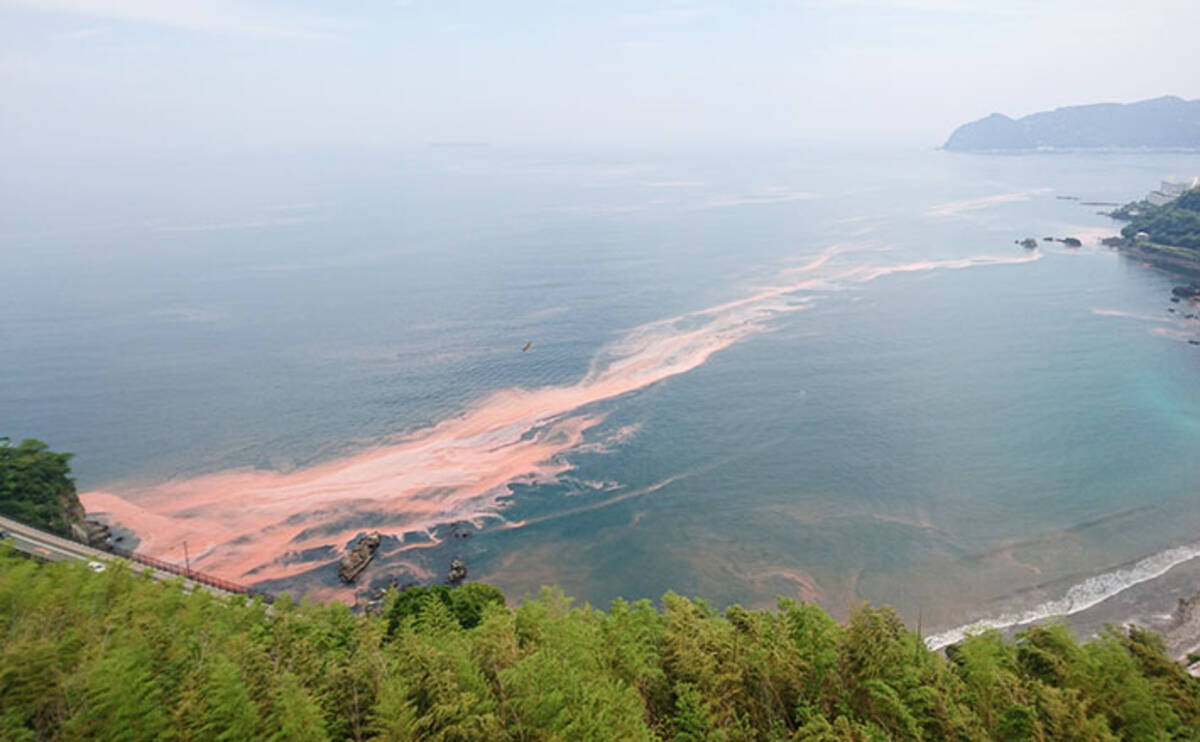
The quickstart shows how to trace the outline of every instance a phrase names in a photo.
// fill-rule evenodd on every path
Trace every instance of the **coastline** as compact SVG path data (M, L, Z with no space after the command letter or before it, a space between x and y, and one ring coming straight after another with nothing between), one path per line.
M1162 635L1172 658L1181 659L1200 649L1200 594L1196 587L1200 582L1200 543L1192 543L1168 549L1124 564L1111 567L1082 579L1076 576L1029 588L999 601L981 619L928 635L925 641L930 648L940 649L960 641L967 635L994 629L1009 637L1028 627L1049 622L1062 621L1071 627L1080 641L1093 637L1109 625L1133 625L1151 629Z
M1115 240L1110 244L1124 254L1141 261L1169 272L1181 274L1187 277L1193 277L1200 276L1200 260L1190 259L1186 257L1171 254L1162 250L1150 249L1131 243L1127 240L1122 239L1118 242Z
M1005 192L997 195L1004 196L1007 193L1041 192L1047 182L1058 185L1061 192L1085 194L1083 197L1115 198L1112 194L1121 192L1122 184L1114 184L1092 190L1083 184L1061 183L1052 171L1050 175L1040 173L1027 181L1015 180L1005 183L1004 188L994 187L990 183L971 190L970 188L945 189L945 192L915 195L913 201L921 201L925 205L912 209L919 216L913 223L909 224L908 217L895 217L893 221L881 217L876 222L867 222L878 235L857 224L851 230L857 232L859 229L868 230L857 236L864 240L881 239L881 253L883 249L894 251L893 254L883 254L879 258L871 257L870 263L878 261L889 263L924 257L925 252L933 253L931 257L960 258L964 254L995 249L1005 255L1021 255L1020 250L1008 246L1004 234L1015 225L1020 225L1021 234L1030 234L1037 238L1039 248L1037 253L1046 259L1035 266L1036 270L1024 271L1020 275L1014 275L1007 285L989 280L982 276L972 276L965 280L922 280L922 283L913 287L921 289L920 295L937 292L940 287L945 289L937 295L938 301L931 301L915 310L901 316L901 319L889 319L905 309L906 292L911 291L913 286L882 287L880 290L859 296L859 292L846 292L843 308L841 298L835 298L830 291L830 301L819 302L821 304L813 310L814 320L803 316L797 322L777 323L779 332L790 346L796 346L799 350L786 356L790 369L811 369L797 360L801 355L822 356L825 359L813 364L817 372L778 385L778 398L789 404L791 399L803 399L795 405L795 415L789 420L776 420L769 416L762 419L771 425L762 437L762 445L776 444L779 439L804 441L806 445L809 439L796 431L802 422L811 419L823 422L834 415L823 416L825 410L842 406L827 400L847 398L836 393L860 386L867 386L871 382L893 378L889 375L865 374L862 382L843 385L826 383L821 374L826 367L843 366L854 370L865 365L863 359L880 358L879 367L895 364L900 366L911 357L909 354L918 355L928 347L947 348L947 343L953 343L952 349L977 353L978 363L964 364L960 371L975 373L954 373L955 380L980 380L991 378L982 373L988 360L1003 360L1015 350L1035 352L1038 343L1030 342L1028 349L1024 346L1011 346L1002 322L986 322L982 326L988 330L979 334L988 339L967 347L952 331L955 328L949 322L944 335L913 336L909 328L938 327L938 317L953 316L956 306L968 307L973 298L996 305L994 314L1008 313L1002 305L1036 307L1039 327L1062 327L1058 337L1076 343L1074 349L1087 359L1091 367L1104 366L1105 356L1122 344L1109 342L1114 338L1114 333L1104 326L1104 320L1091 320L1085 313L1076 311L1081 307L1091 307L1091 296L1120 297L1129 301L1113 301L1104 305L1118 308L1143 308L1143 314L1161 314L1161 307L1165 307L1165 295L1169 292L1169 282L1158 271L1139 270L1107 251L1099 251L1099 236L1116 234L1121 225L1096 215L1095 210L1079 203L1059 203L1053 193L1026 201L986 195L992 190L1001 190ZM520 485L509 500L530 504L520 509L512 508L509 513L512 525L505 525L517 532L518 526L530 529L526 541L536 541L540 547L544 543L559 543L565 531L568 536L573 526L543 526L532 521L538 517L550 517L560 509L553 498L560 496L573 512L576 503L586 503L587 508L597 507L628 491L638 491L664 480L666 475L694 470L680 464L669 469L664 464L662 472L650 466L644 466L647 473L662 476L647 477L630 483L627 489L609 491L608 477L598 476L609 472L620 465L622 473L629 460L642 467L641 459L623 453L619 464L597 464L589 457L579 457L584 463L580 477L589 480L576 484L571 481L558 488ZM822 530L847 541L864 533L880 533L896 541L887 544L889 548L914 548L913 562L926 553L914 551L917 549L933 550L943 548L950 552L954 545L940 547L938 540L940 534L933 532L933 525L924 530L920 525L937 523L937 504L956 504L950 497L938 492L938 496L915 500L915 505L909 506L910 500L898 498L894 509L889 501L887 509L890 518L894 510L902 516L910 514L905 512L905 508L915 511L912 517L900 524L904 527L911 521L915 526L909 532L903 532L890 521L886 532L881 528L852 523L850 519L835 520L833 516L850 510L849 506L828 505L821 499L825 490L834 491L831 485L840 485L842 482L824 480L811 488L818 495L803 494L817 504L810 505L806 500L804 505L811 517L814 510L823 517L827 511L831 516L828 519L831 525L827 530L823 524L804 527L810 528L814 536L823 536ZM381 557L391 557L387 566L395 569L424 570L411 579L438 580L443 573L452 551L467 551L471 557L472 575L485 575L488 567L499 568L500 560L490 555L500 551L518 553L516 538L499 542L493 534L481 539L460 542L448 541L443 550L446 557L419 559L417 557L432 553L433 549L417 548L416 535L425 535L424 531L412 532L414 537L403 542L404 547L411 547L403 556L392 548L392 543L386 542ZM681 401L693 400L676 387L700 387L702 383L709 384L693 396L698 399L715 388L728 392L729 385L716 387L712 373L727 373L726 369L753 370L763 368L773 371L775 367L763 365L761 362L742 362L743 354L737 354L737 358L724 359L706 371L709 376L700 380L671 385L669 389L657 389L653 394L670 396L663 397L664 401L646 395L648 403L656 403L657 407L639 405L637 410L618 410L611 427L624 423L642 423L647 418L646 446L662 445L663 440L668 440L666 433L676 431L661 423L657 432L653 413L657 413L659 420L666 413L668 401L674 408L682 408ZM589 510L596 513L612 513L603 515L590 516L577 522L607 526L628 514L632 525L642 523L641 530L657 529L664 541L673 533L662 529L674 527L665 514L673 514L672 509L677 507L667 501L672 497L676 502L686 499L697 493L707 494L718 488L695 483L702 477L694 477L681 486L675 486L660 498L641 498L629 502L654 503L638 506L634 512L626 513L626 509L633 510L631 506L613 507L609 511ZM1136 552L1130 553L1134 546L1117 554L1109 550L1107 542L1096 540L1095 561L1089 564L1080 564L1085 547L1076 545L1076 551L1072 552L1070 564L1054 570L1055 563L1049 558L1039 565L1041 569L1014 562L1011 566L999 563L1003 560L997 558L995 571L1002 572L1005 567L1018 576L1010 578L1012 582L1046 581L1048 575L1069 573L1077 576L1076 581L1087 577L1090 569L1109 568L1112 565L1126 562L1132 556L1138 556ZM558 551L554 548L521 550L520 557L511 562L529 571L545 571L548 582L556 582L565 574L579 584L593 578L589 572L571 562L559 567L563 557L571 552L570 545ZM979 592L982 602L959 607L957 614L937 616L934 608L926 603L924 616L927 628L941 628L954 622L965 623L979 616L974 614L978 609L990 606L993 596L1004 595L1020 587L1004 583ZM681 559L679 564L667 563L666 559L659 558L653 571L668 575L659 581L671 580L681 582L690 574L700 574L696 581L704 586L724 576L713 568L711 560L702 563L700 559L693 559L685 565ZM1089 430L1103 430L1104 426L1094 424L1100 422L1085 414L1090 403L1085 400L1075 409L1084 415L1078 418L1079 423L1046 428L1046 440L1066 441L1068 446L1077 444L1081 437L1089 436ZM536 355L512 355L520 363L536 364L534 368L547 365L547 352L561 353L558 347L550 345L554 339L549 330L538 327L535 331L522 327L521 332L547 338L538 342ZM789 479L805 482L814 481L811 477L795 477L794 473L808 474L808 469L828 468L823 466L827 455L823 449L806 446L804 452L816 463L803 467L781 465L778 470L760 466L759 471L787 473ZM978 390L988 401L978 405L979 408L995 407L994 402L1005 399L981 383L978 389L971 388L974 385L965 382L954 386L955 398L969 400ZM642 544L652 539L638 540L640 536L620 537L627 540L618 541L609 534L619 531L615 526L604 537L613 539L619 546L609 550L633 552L636 547L644 554L656 553ZM887 598L877 586L885 581L875 577L875 583L867 580L873 576L869 568L865 572L868 579L861 580L863 595L874 601L886 602ZM1023 379L1025 384L1041 383L1047 378L1034 363L1031 368L1016 362L1015 367L1023 370L1023 373L1014 373L1013 377ZM696 542L720 529L704 530L704 524L692 524L689 528L679 530L678 541L693 540ZM1067 363L1061 365L1067 378L1063 386L1090 382L1082 369ZM1062 242L1045 243L1042 235L1066 235L1082 238L1084 250L1068 247ZM1052 514L1061 517L1061 522L1055 521L1055 527L1069 528L1071 519L1069 504L1045 506ZM870 499L870 490L851 480L844 491L862 495L864 504L854 503L855 507L869 507L876 503ZM773 592L779 582L783 589L792 589L777 572L767 571L776 567L767 563L761 570L762 574L771 574L765 589ZM872 555L863 553L869 550L857 547L846 547L845 555L837 554L848 562L865 563ZM709 302L694 301L694 306L707 306L743 296L732 289L716 294ZM818 570L823 567L818 558L813 558L814 549L797 550L796 563L808 567L810 563L817 563ZM1127 323L1125 320L1113 320L1113 325L1120 325L1112 330L1142 335L1153 333L1144 331L1136 323ZM877 442L874 438L865 437L860 431L873 431L868 424L844 433L848 439L867 443ZM737 421L720 421L729 433L728 439L738 442L738 434L746 434ZM912 490L933 491L939 483L932 476L929 481L913 479ZM389 354L386 365L389 368L402 368L411 363L410 355L392 357ZM1185 346L1180 350L1178 344L1153 341L1156 348L1164 348L1166 353L1191 353ZM1021 480L1021 486L1012 488L1017 493L1039 492L1038 482ZM772 530L758 537L761 543L773 546L784 542ZM724 478L724 484L730 491L738 491L740 482L719 472L712 479ZM1130 291L1128 294L1114 293L1113 289L1130 284L1150 287L1148 291ZM1053 504L1057 498L1029 496L1029 508L1043 508L1042 500ZM595 439L605 438L607 429L598 429L593 437L584 444L587 447L604 447ZM1009 468L1001 464L1011 464L1012 461L998 459L992 471L972 472L985 476ZM279 466L282 475L310 468L307 464ZM917 572L908 563L896 568L896 575L909 577ZM316 563L318 554L298 551L295 560L289 560L289 566L303 557L310 558L310 564ZM833 339L827 342L808 341L808 337L821 331ZM1152 539L1163 548L1172 545L1172 540L1161 535ZM759 273L747 274L750 288L746 289L748 295L758 284L751 281L759 277ZM916 372L904 381L917 386L923 379ZM769 464L774 453L752 459L755 463ZM948 217L936 212L933 217L927 216L931 210L946 212L946 203L953 204ZM368 579L381 572L383 559L363 579ZM840 610L840 594L835 599L825 598L833 609ZM866 209L869 205L864 199L855 199L854 209ZM395 403L379 413L383 417L400 409ZM720 505L726 501L712 497L704 501L705 508L712 504ZM695 594L712 595L712 590L706 586L694 589ZM833 578L828 575L834 571L828 568L821 574L821 579L833 583ZM616 562L615 558L594 570L599 574ZM1016 450L1021 440L1014 438L1003 441ZM857 575L843 581L852 587L860 583ZM662 594L652 585L649 590L641 591L644 595ZM783 352L779 347L762 353L764 357ZM1139 496L1137 488L1123 488L1137 500ZM698 415L694 417L716 427L711 418ZM1130 541L1144 545L1150 538L1131 538ZM759 563L744 571L757 576ZM749 479L745 481L756 486L762 483L763 478ZM1044 409L1052 408L1055 397L1048 397ZM938 435L917 442L924 444L931 440L939 444ZM930 561L946 558L943 553L932 554ZM1089 387L1112 392L1113 388L1107 385ZM1027 428L1013 426L1008 429L1024 434ZM879 416L879 420L903 419L901 416ZM1002 301L1013 295L1006 292L1013 290L1017 302ZM717 460L708 455L714 452L706 448L704 460ZM265 459L256 469L274 465ZM757 353L758 348L748 345L747 354ZM1124 352L1137 358L1143 354L1130 352L1127 345ZM1120 373L1108 374L1108 378L1124 379ZM857 419L862 422L870 422L867 415L859 415ZM753 593L765 592L761 587L744 591ZM590 480L603 485L590 490ZM645 302L650 305L657 301L653 294L645 294L653 299ZM190 545L194 558L198 544L193 542ZM769 338L758 342L761 345L774 344ZM323 461L341 457L341 448L336 456L325 457ZM908 556L897 551L897 562ZM971 481L964 476L963 480L967 485L962 487L965 492ZM1029 604L1035 604L1053 596L1047 595ZM336 577L328 566L323 574ZM762 519L768 529L775 525L766 519ZM936 382L944 382L946 377L931 377ZM1073 494L1067 485L1061 489L1066 494ZM1184 535L1176 543L1184 543L1190 536ZM768 274L766 268L760 270L767 279L773 276ZM1150 553L1156 547L1146 546L1144 553ZM909 467L920 476L917 464ZM906 465L899 455L896 457L900 466ZM366 523L362 527L368 531L374 524ZM664 514L656 519L655 507ZM847 257L854 265L863 261ZM1127 174L1121 178L1122 182L1132 179ZM1010 399L1023 399L1023 395L1013 395ZM609 585L603 585L596 592L603 592ZM1032 470L1041 459L1033 459ZM873 408L895 411L887 406ZM441 418L430 416L431 424ZM907 477L907 470L895 469ZM885 485L896 485L895 481L885 481ZM1093 238L1089 229L1100 233ZM575 346L585 346L578 338ZM294 457L299 461L306 462L303 456ZM850 350L855 356L841 355ZM974 411L987 414L987 408ZM271 444L264 444L261 449L269 449ZM1122 500L1113 494L1114 503ZM911 434L913 430L895 431ZM794 341L795 338L805 338L803 342ZM216 470L224 470L223 466L214 466ZM573 333L579 332L574 326L570 330ZM1155 325L1148 328L1151 331L1158 329ZM574 595L583 591L576 587ZM912 616L920 613L910 612L905 615ZM1136 273L1138 280L1129 280ZM853 464L850 456L846 457L849 464ZM1084 328L1088 332L1082 333L1076 331ZM542 529L533 534L535 526ZM729 270L731 275L736 275L732 267ZM551 358L555 363L561 363L557 358ZM111 491L116 488L96 488ZM1044 300L1044 297L1052 297L1053 301ZM602 548L595 547L596 552L602 552ZM337 351L345 355L351 351ZM801 458L793 454L787 458ZM906 489L902 497L909 497ZM751 531L748 527L740 535ZM1136 363L1147 364L1146 359ZM705 409L693 406L687 409ZM779 532L788 530L779 526ZM783 552L791 558L792 552ZM808 558L800 562L801 555ZM1176 468L1188 469L1190 465ZM849 229L839 225L837 229ZM907 481L897 483L906 486ZM631 526L631 532L639 529ZM404 568L400 566L401 561L405 562ZM928 386L940 386L940 384L929 384ZM945 287L953 282L954 287ZM899 341L893 344L892 337ZM992 441L1001 440L993 436ZM1169 488L1157 492L1168 492ZM856 266L848 263L847 268ZM556 295L554 301L561 301ZM693 303L684 306L689 309ZM986 450L991 444L984 444ZM658 460L651 463L658 466ZM1019 511L1014 505L1012 511ZM953 559L955 555L951 553L949 558ZM862 278L871 274L863 273ZM914 386L914 391L922 391ZM671 423L676 423L675 419L670 419ZM886 319L874 320L871 317ZM899 451L899 454L912 452ZM963 208L964 203L970 208Z
M1000 630L1007 638L1033 625L1057 621L1066 622L1081 641L1093 638L1110 625L1149 628L1162 636L1170 657L1183 661L1200 651L1200 541L1158 551L1085 577L1081 575L1030 588L997 601L991 608L980 612L977 619L927 636L925 641L932 649L942 649L963 640L967 635L987 630ZM1122 237L1119 228L1091 230L1083 242L1107 246L1149 268L1161 270L1184 280L1195 281L1200 274L1200 252ZM1178 288L1172 302L1181 301ZM1099 212L1118 222L1118 216Z

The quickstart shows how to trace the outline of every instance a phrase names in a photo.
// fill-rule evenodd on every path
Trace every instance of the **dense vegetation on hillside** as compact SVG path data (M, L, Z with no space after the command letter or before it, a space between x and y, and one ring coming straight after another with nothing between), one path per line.
M661 604L615 602L606 613L577 605L550 589L510 611L486 585L392 595L380 617L355 616L343 604L296 604L284 598L272 604L184 591L115 565L99 576L78 564L47 564L0 552L0 739L9 740L631 740L1174 740L1200 739L1200 684L1164 655L1159 638L1151 633L1113 631L1087 644L1076 644L1063 627L1029 629L1013 644L989 633L952 648L949 660L931 651L887 608L861 608L843 627L815 606L782 599L776 611L725 610L668 593Z
M72 534L72 525L82 525L84 511L78 500L74 483L70 476L69 461L72 454L51 452L45 443L29 438L14 446L7 438L0 438L0 514L48 531L68 536Z
M1172 201L1160 206L1155 206L1145 201L1128 204L1113 212L1113 217L1131 222L1121 230L1125 239L1132 239L1140 232L1145 232L1153 244L1200 250L1200 189L1192 189Z

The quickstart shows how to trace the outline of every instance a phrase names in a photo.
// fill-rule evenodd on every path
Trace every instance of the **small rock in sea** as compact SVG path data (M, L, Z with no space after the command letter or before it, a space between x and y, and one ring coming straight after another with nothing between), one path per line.
M1077 248L1082 246L1082 242L1078 239L1074 237L1065 237L1060 240L1066 247L1073 248Z
M1168 312L1173 313L1174 313L1177 311L1173 308L1168 308Z
M1180 302L1180 298L1178 296L1174 296L1169 300L1173 303L1178 303Z
M346 553L339 564L338 575L343 582L350 583L364 570L373 557L381 541L380 533L376 532L362 537L350 551Z
M1023 248L1028 249L1037 249L1037 242L1035 238L1029 237L1018 242Z
M451 563L448 580L453 586L459 584L467 577L467 566L461 559L454 559Z
M1189 338L1188 343L1192 345L1200 345L1200 340L1190 339Z
M1043 238L1044 243L1045 242L1052 242L1056 239L1055 238L1051 236L1047 236Z
M1190 299L1200 296L1200 286L1194 283L1186 285L1181 285L1173 287L1172 292L1173 296L1179 298L1186 298Z

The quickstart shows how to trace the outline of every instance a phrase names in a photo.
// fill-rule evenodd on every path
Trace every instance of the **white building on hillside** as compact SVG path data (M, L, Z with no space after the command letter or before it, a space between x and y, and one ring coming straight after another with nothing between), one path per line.
M1189 181L1174 181L1166 180L1162 181L1160 189L1150 192L1146 199L1150 203L1157 206L1162 205L1176 198L1192 188L1200 187L1200 177L1194 177Z

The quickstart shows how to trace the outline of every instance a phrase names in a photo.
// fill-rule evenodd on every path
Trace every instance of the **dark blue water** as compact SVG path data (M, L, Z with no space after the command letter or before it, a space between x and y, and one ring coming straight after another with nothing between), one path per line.
M812 307L771 318L768 329L725 348L696 369L600 405L609 417L588 438L632 431L614 446L565 454L572 470L556 483L512 486L503 517L529 525L509 530L490 520L475 536L417 556L433 572L453 553L467 558L474 576L518 594L552 582L593 603L679 592L761 606L783 593L818 600L838 615L858 600L885 602L944 627L1031 586L1069 585L1192 540L1200 519L1194 493L1200 440L1200 349L1185 343L1200 331L1166 314L1171 278L1094 244L1095 230L1113 226L1096 208L1055 196L1122 202L1139 197L1165 177L1200 172L1200 155L1079 155L967 157L936 152L872 153L746 152L591 156L519 154L478 147L374 159L325 157L131 166L76 163L1 175L0 435L41 438L74 454L80 489L115 488L242 466L289 471L357 452L379 440L453 417L493 389L575 384L602 350L635 326L739 298L838 243L837 268L1024 255L1014 238L1085 234L1089 245L1077 252L1043 242L1037 262L901 272L866 282L839 281L795 295Z

